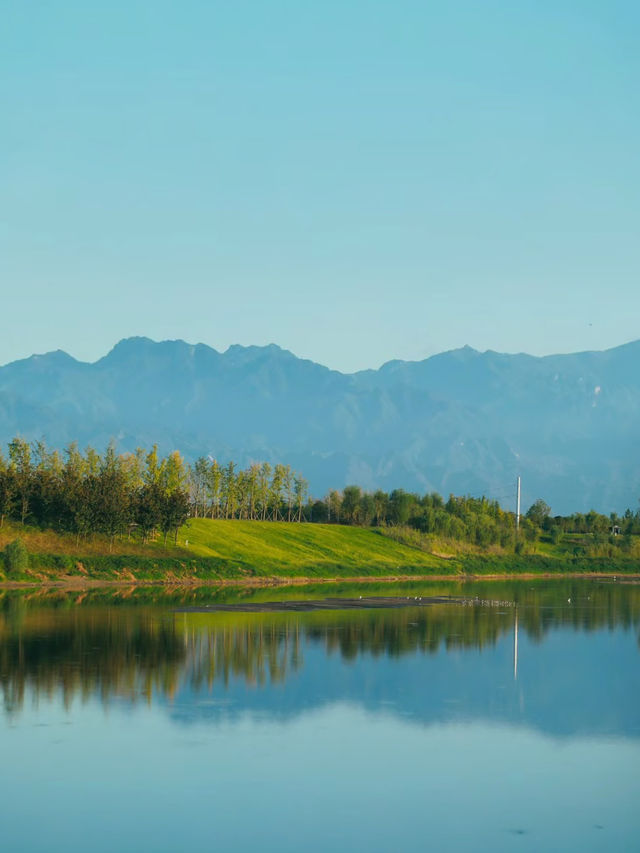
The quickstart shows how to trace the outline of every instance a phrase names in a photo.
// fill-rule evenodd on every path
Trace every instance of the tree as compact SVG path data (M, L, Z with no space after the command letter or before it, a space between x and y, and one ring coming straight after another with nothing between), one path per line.
M63 466L60 478L61 498L61 524L63 528L76 534L76 546L80 537L89 533L93 525L93 507L92 490L89 486L87 464L77 447L77 443L73 442L65 450L66 459Z
M408 493L401 489L396 489L391 494L389 498L389 513L392 523L399 525L403 525L407 523L411 514L412 508L416 500L413 494Z
M218 518L220 513L220 496L222 473L218 462L214 459L211 463L208 482L211 518Z
M43 526L58 527L64 512L61 499L60 481L62 472L62 464L57 451L49 452L43 441L33 443L33 462L30 479L29 499L30 513L36 523Z
M29 502L31 483L31 450L29 444L23 439L16 437L8 444L10 464L13 471L21 524L25 524L25 520L29 513Z
M302 522L303 508L308 496L308 481L298 474L296 474L294 478L294 490L296 499L297 513L297 521Z
M126 487L126 479L122 466L121 459L116 455L113 443L111 443L105 453L97 479L97 492L96 515L98 522L98 528L109 537L111 550L115 536L125 530L130 520L131 514L131 496Z
M164 542L166 546L168 533L174 531L174 541L177 545L178 530L187 520L189 516L189 497L186 491L179 489L164 495L162 505L161 524L161 528L164 534Z
M237 472L236 481L236 508L237 518L242 519L248 517L250 498L250 493L249 478L246 471L241 470Z
M207 495L210 476L210 468L208 460L204 457L199 457L196 461L190 472L190 476L192 493L192 502L194 510L194 517L197 518L201 515L205 516Z
M135 503L134 518L141 532L143 544L145 543L155 530L161 526L164 518L164 503L165 495L159 483L151 483L143 486L137 495Z
M226 519L233 518L235 514L237 502L237 485L235 471L235 464L231 460L222 472L222 500L224 507L224 516Z
M1 453L0 455L0 528L2 528L4 523L5 517L10 516L14 508L16 500L16 489L14 473L7 463Z
M287 521L292 521L292 510L294 499L294 476L290 466L288 464L284 469L284 476L283 480L286 503L287 503Z
M159 462L157 444L153 444L151 451L145 456L145 469L143 479L146 484L156 483L160 483L162 479L164 464Z
M326 501L320 500L315 500L311 506L310 513L310 520L315 523L325 523L328 518L328 505Z
M261 466L259 471L257 487L257 502L260 507L262 520L266 520L269 500L269 488L271 473L271 465L265 461Z
M26 570L29 566L29 554L25 545L22 539L18 538L6 546L3 553L3 558L5 570L8 574L21 572Z
M536 527L542 527L545 519L550 515L551 509L548 504L541 499L538 499L531 505L526 514L526 516Z
M339 523L341 517L342 497L337 490L331 490L327 496L326 500L327 504L327 521L330 522Z
M247 483L249 506L248 511L250 520L254 520L256 517L256 510L258 495L258 486L260 467L257 463L252 463L247 472Z
M371 524L376 512L376 504L373 496L365 492L360 499L358 514L358 520L361 525L368 526Z
M162 470L162 475L160 480L164 489L168 492L172 492L178 490L182 490L186 491L188 480L188 470L183 458L178 451L174 451L163 461Z
M388 496L383 490L378 490L373 494L375 525L380 526L386 519L388 508Z
M278 521L280 508L282 501L282 491L285 481L285 466L281 464L276 464L274 470L270 488L269 498L272 509L272 521Z
M343 518L347 523L352 524L356 523L358 519L358 514L360 502L362 495L360 487L355 485L348 485L343 490L341 513Z

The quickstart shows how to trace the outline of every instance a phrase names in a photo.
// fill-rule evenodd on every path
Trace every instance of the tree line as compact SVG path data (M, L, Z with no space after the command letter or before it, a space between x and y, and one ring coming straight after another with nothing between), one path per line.
M491 545L509 546L514 545L515 513L502 508L498 502L484 497L459 496L451 495L446 499L435 492L421 495L397 489L389 493L380 490L370 493L352 485L341 491L331 491L325 499L314 502L310 509L310 520L367 526L395 526L412 528L418 532L444 538L468 542L483 547ZM612 512L608 517L593 510L586 513L575 513L565 516L552 516L550 507L541 499L537 499L519 519L518 542L535 542L541 536L546 536L553 542L558 542L563 534L578 534L589 535L595 544L614 537L622 543L633 535L640 535L640 509L634 513L630 508L621 515Z
M502 508L498 502L485 497L451 496L446 500L436 492L420 495L402 490L368 492L353 484L330 492L322 499L310 499L308 481L288 465L255 462L243 469L231 461L223 465L210 457L201 457L190 466L177 451L161 458L155 444L150 451L140 448L132 453L118 454L111 443L102 455L89 446L83 453L74 442L61 453L49 450L43 442L30 443L18 436L9 442L7 455L0 454L0 527L7 520L74 534L78 540L97 533L107 536L112 543L117 536L136 536L144 543L160 534L177 542L178 529L191 517L342 524L348 525L411 528L418 533L471 543L481 547L514 545L515 514ZM614 531L628 537L640 533L640 512L606 516L593 512L552 517L550 507L538 499L520 519L519 540L532 542L545 533L555 542L565 533L591 534L595 540L609 537Z
M309 488L307 480L288 465L280 464L273 466L269 462L253 463L241 470L232 460L222 467L215 459L200 457L189 469L189 480L192 515L198 517L271 521L298 521L309 520L306 510L309 496Z
M513 543L514 529L514 514L502 509L498 502L486 498L462 497L451 495L446 499L434 491L423 496L397 488L389 493L382 490L367 492L354 485L349 485L341 491L331 490L324 500L314 502L311 508L312 520L364 526L379 526L410 527L421 533L433 534L440 537L469 542L483 546L495 544L503 546Z
M177 543L178 529L191 517L286 521L302 521L308 498L308 482L287 465L253 464L243 471L233 461L221 467L216 460L201 457L191 467L177 451L160 458L156 445L149 451L140 448L133 453L118 454L111 443L102 455L90 447L82 453L74 442L61 453L49 450L43 442L30 443L18 437L9 442L7 455L0 454L0 528L8 520L74 534L78 540L97 533L107 536L112 542L118 536L138 536L144 543L161 532L165 542L170 534Z
M161 459L155 447L148 453L140 450L133 454L117 454L112 443L102 455L90 447L83 454L74 442L62 454L47 449L43 442L30 443L19 437L9 442L7 456L0 454L0 528L6 519L75 534L77 540L98 533L107 536L111 542L119 535L130 535L136 529L144 542L160 531L166 541L171 533L177 540L177 531L189 516L188 468L178 452Z

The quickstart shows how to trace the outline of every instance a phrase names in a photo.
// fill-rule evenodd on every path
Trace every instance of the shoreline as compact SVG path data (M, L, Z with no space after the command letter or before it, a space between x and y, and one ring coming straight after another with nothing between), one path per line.
M416 582L454 582L459 583L485 581L523 580L582 579L640 580L640 573L588 572L516 572L510 573L427 575L366 576L350 577L329 577L325 578L302 576L288 578L279 576L255 578L200 579L196 578L146 579L128 579L114 580L94 578L68 577L37 581L0 581L0 590L23 589L42 589L83 590L109 587L124 588L147 587L183 588L198 587L233 587L262 588L319 585L348 584L360 585L376 583L389 584Z

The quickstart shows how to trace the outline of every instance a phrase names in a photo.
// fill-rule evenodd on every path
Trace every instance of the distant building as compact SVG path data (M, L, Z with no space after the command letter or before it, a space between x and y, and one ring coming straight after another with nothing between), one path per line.
M610 531L611 535L616 536L620 535L622 532L621 527L618 525L613 525L610 527Z

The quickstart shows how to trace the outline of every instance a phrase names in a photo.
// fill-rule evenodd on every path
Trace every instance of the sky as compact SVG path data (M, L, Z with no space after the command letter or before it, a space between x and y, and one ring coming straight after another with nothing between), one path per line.
M107 4L71 0L3 0L0 37L0 363L58 348L89 362L101 357L121 338L134 335L202 342L222 351L232 344L275 344L344 372L378 365L393 358L417 359L467 344L479 349L540 354L612 347L640 337L640 6L632 0L483 0L322 0L179 0L111 0Z

